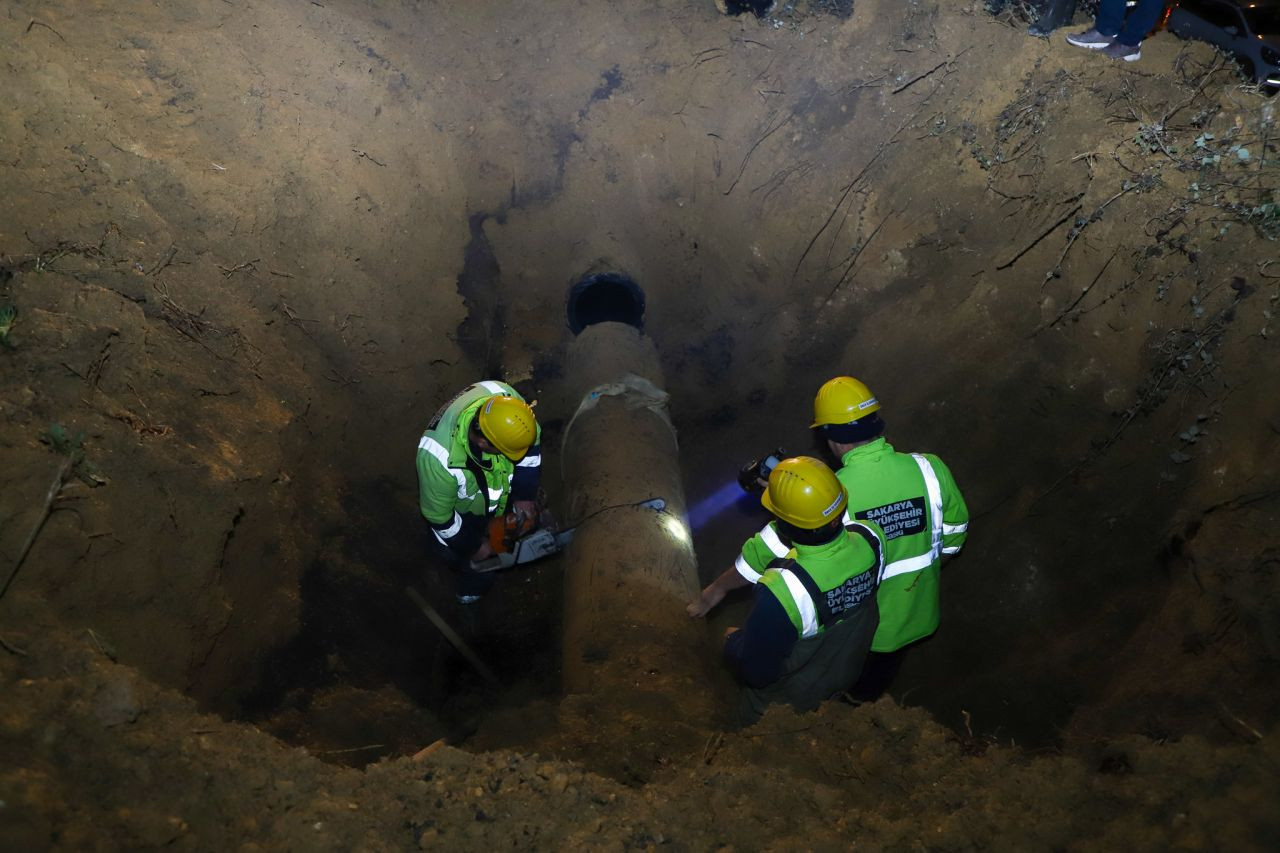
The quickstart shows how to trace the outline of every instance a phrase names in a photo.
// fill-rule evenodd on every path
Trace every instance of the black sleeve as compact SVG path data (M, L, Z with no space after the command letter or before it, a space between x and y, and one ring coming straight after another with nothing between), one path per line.
M788 615L776 598L764 585L757 583L753 607L743 627L726 639L724 653L727 663L748 686L762 688L778 680L784 673L785 663L797 640L797 633Z
M471 514L460 514L462 523L459 531L453 536L446 539L439 535L441 531L449 526L448 524L432 525L433 532L438 540L456 556L461 559L469 559L475 552L487 534L487 517Z
M537 459L539 463L532 465L525 465L517 464L512 477L510 497L512 501L530 501L536 499L540 483L541 455L540 441L531 446L527 452L524 460Z

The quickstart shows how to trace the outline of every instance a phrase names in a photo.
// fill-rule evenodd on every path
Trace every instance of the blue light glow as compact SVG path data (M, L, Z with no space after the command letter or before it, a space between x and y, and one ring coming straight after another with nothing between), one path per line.
M689 526L696 531L719 515L739 500L753 497L744 493L739 483L735 479L718 488L713 492L695 503L688 511Z

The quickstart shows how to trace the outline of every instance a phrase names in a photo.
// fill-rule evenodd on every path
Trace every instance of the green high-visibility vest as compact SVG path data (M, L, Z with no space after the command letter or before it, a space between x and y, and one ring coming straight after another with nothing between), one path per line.
M762 688L743 688L735 714L739 723L745 725L755 721L770 703L786 703L801 711L815 709L819 703L852 686L857 681L878 622L876 585L884 566L886 540L876 524L852 521L844 535L819 546L798 545L789 551L789 557L774 560L759 581L778 600L797 631L797 641L785 663L783 674L777 681ZM797 566L809 579L798 576Z
M855 518L875 521L884 532L888 547L885 571L878 595L882 617L871 647L874 652L891 652L936 632L940 616L938 585L942 556L958 553L965 541L969 518L967 506L947 466L936 455L899 453L882 437L846 452L836 475L849 492L848 513Z
M524 400L510 385L497 381L484 381L468 386L439 410L420 439L416 459L419 484L420 511L427 521L437 525L453 522L441 535L447 538L461 529L461 515L493 516L505 511L516 464L502 454L481 453L472 455L467 432L483 402L496 393ZM520 464L538 464L538 459L527 457Z

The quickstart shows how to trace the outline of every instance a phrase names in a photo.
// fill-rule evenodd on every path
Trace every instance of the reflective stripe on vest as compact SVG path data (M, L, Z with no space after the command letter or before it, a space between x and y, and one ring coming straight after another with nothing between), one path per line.
M787 568L777 570L786 584L789 593L801 618L802 628L800 640L817 634L818 622L816 608L813 600L801 581Z
M926 490L932 513L931 523L932 531L931 553L935 556L940 552L943 533L943 503L940 484L936 475L927 459L923 455L912 453L912 457L916 462L924 479Z
M462 471L450 468L448 462L448 453L447 449L431 437L425 435L420 438L419 449L425 450L439 462L445 470L453 475L458 485L457 497L463 499L467 498L466 484L465 477Z
M425 450L439 462L446 471L453 475L457 483L457 497L464 500L469 498L465 475L462 470L449 467L448 452L440 443L428 436L424 435L420 438L419 449ZM488 513L492 514L496 511L497 505L504 493L503 489L489 489L486 481L484 487L487 494L487 501ZM476 487L481 487L480 481Z
M885 567L883 579L928 569L943 553L942 543L943 529L943 506L940 483L928 460L923 455L912 453L911 456L916 463L923 478L930 509L930 548L926 553L916 556L895 561Z
M790 548L784 544L776 532L771 522L765 526L761 531L759 535L766 546L775 557L785 557L790 552Z
M482 381L477 384L492 394L497 394L506 396L510 396L509 391L499 383L492 381Z
M755 571L741 554L736 559L734 566L737 572L747 581L753 584L759 582L761 577L761 573Z
M437 530L433 528L433 533L439 542L447 546L449 543L445 540L450 539L458 534L462 527L462 518L455 510L451 525L447 528L443 530Z
M784 544L774 529L772 523L768 523L758 534L764 544L775 558L782 558L791 553L791 549ZM755 571L741 554L736 559L734 565L736 570L744 579L753 584L760 580L761 573Z

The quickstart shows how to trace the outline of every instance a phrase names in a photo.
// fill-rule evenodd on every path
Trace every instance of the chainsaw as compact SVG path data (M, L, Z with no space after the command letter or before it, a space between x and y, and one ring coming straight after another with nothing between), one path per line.
M470 564L471 570L480 573L499 571L530 562L561 552L572 540L576 527L559 530L549 510L543 510L535 517L509 513L491 520L489 528L489 540L494 556ZM653 498L648 500L620 506L634 506L660 511L665 510L665 499ZM605 510L619 507L604 507L591 515Z

